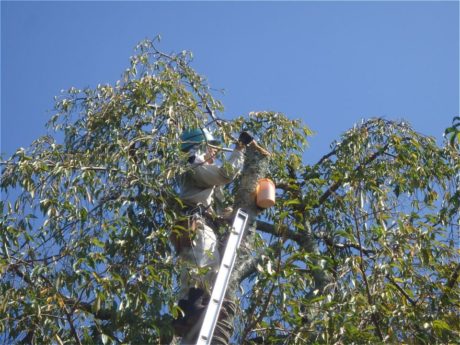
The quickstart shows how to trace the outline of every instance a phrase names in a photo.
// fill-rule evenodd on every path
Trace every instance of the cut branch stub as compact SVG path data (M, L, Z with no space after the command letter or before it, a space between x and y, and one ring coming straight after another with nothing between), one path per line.
M258 180L262 178L265 178L268 171L269 156L259 149L256 145L252 145L247 148L245 162L241 178L240 184L235 197L234 209L237 210L239 207L249 214L248 224L252 226L256 219L258 214L263 210L258 208L255 201L255 192Z

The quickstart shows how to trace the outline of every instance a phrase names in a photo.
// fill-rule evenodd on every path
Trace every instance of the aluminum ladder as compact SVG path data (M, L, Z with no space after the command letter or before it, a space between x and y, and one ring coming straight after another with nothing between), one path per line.
M237 251L242 240L248 218L248 214L240 209L238 209L235 216L232 227L218 273L212 291L209 303L207 307L205 315L197 341L196 345L210 345L225 295L236 258Z

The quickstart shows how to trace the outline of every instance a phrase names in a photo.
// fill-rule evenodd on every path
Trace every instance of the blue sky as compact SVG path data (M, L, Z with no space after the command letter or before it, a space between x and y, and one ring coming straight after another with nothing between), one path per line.
M167 52L189 50L195 54L193 65L217 89L225 89L225 94L219 96L226 108L225 117L230 118L259 110L281 111L292 118L302 118L307 125L316 132L305 155L305 162L313 163L327 152L331 142L360 119L378 116L409 121L418 131L441 139L443 131L459 113L459 3L455 1L425 1L255 2L1 2L1 150L4 158L21 146L26 147L37 137L46 133L44 124L52 114L53 96L72 86L79 88L116 81L127 66L134 47L139 40L159 34L163 37L159 48Z

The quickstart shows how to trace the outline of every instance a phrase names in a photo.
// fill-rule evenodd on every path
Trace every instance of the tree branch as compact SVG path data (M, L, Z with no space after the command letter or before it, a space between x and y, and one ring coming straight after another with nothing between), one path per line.
M416 306L416 302L398 285L391 276L387 274L386 277L395 288L409 301L411 305L415 307Z
M446 285L447 288L452 289L454 286L460 274L460 263L458 263L455 270Z
M256 227L257 230L277 236L283 236L300 244L301 245L305 244L308 239L297 232L296 232L284 225L275 225L261 220L257 220Z
M242 246L247 248L247 252L238 256L235 265L235 269L230 279L229 286L226 296L227 299L235 301L236 297L236 292L238 291L239 283L256 264L257 258L250 255L249 251L255 238L255 227L258 214L264 210L258 208L255 202L255 192L258 180L265 177L267 173L269 160L267 154L256 145L250 145L247 149L245 163L242 173L239 188L235 197L234 209L242 208L248 215L248 230L242 241ZM235 315L228 313L226 319L218 322L218 328L220 323L229 324L233 329ZM228 345L230 337L226 341Z
M321 157L321 159L314 165L317 166L318 166L324 162L324 161L332 156L337 153L337 149L335 149L333 150L327 154Z
M359 253L360 257L359 264L359 269L361 273L365 288L369 305L376 307L375 306L374 300L370 291L369 282L365 270L364 265L364 261L363 252L361 249ZM382 342L384 340L382 332L380 328L380 323L377 311L372 311L371 318L376 330L377 335ZM356 234L358 241L360 248L361 246L361 236L359 227L359 223L357 219L356 210L353 214L355 222L356 228ZM363 208L363 206L361 203L360 207ZM362 197L361 202L362 204Z
M297 242L300 245L307 248L314 244L312 237L307 235L304 233L295 232L295 231L283 225L279 226L263 221L257 219L257 230L277 236L283 236L290 240ZM338 249L347 249L352 248L357 250L361 250L367 256L375 254L375 250L368 249L354 243L334 243L330 237L324 236L314 235L315 239L323 240L327 245L334 247Z
M381 149L376 151L375 153L370 156L361 164L354 169L354 172L358 172L360 171L386 151L389 146L389 141L388 143L384 145ZM321 196L318 200L318 204L315 206L318 207L324 203L326 199L338 189L338 188L347 180L343 179L338 181L329 187Z
M459 277L460 273L460 263L458 263L451 277L446 284L446 289L441 297L441 301L445 300L447 296L454 287Z
M71 330L71 332L76 341L76 342L78 345L82 345L81 341L75 328L70 312L68 311L66 306L64 304L64 308L63 309L66 315L67 320L69 323Z
M78 301L72 298L70 298L61 294L62 299L65 304L71 306L75 309L79 309L85 312L92 314L96 318L102 320L110 320L112 317L112 313L110 310L106 310L102 309L96 312L92 311L92 306L90 303ZM30 286L34 288L37 288L34 282L32 282L30 278L22 272L16 264L8 266L10 267L6 270L13 272ZM48 279L47 282L50 287L55 288Z

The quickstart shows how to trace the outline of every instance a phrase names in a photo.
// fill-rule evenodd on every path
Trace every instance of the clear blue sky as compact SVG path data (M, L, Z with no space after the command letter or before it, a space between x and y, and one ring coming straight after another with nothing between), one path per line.
M194 68L207 78L214 88L226 90L221 98L226 108L226 119L258 110L282 111L292 118L302 118L316 133L305 156L306 163L313 163L328 150L330 142L362 118L380 116L390 119L407 119L419 132L441 138L443 131L459 113L459 2L453 1L262 2L1 2L1 153L8 155L21 146L25 147L45 132L44 124L52 113L53 96L72 86L79 88L116 81L127 66L137 41L160 34L163 38L159 48L167 52L187 49L194 52Z

